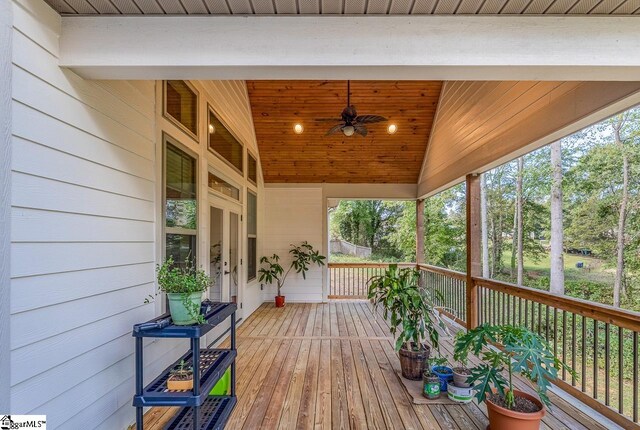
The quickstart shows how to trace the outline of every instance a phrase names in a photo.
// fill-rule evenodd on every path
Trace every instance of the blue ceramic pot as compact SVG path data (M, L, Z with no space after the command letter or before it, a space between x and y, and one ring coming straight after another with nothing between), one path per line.
M447 390L448 383L452 382L453 378L453 371L451 367L445 366L433 366L432 371L440 380L440 388L441 392L446 392Z

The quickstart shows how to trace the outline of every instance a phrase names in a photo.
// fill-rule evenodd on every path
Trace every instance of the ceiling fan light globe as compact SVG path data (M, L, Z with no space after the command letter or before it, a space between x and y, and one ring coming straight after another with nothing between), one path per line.
M349 137L353 135L355 131L355 129L353 126L349 125L342 127L342 131L345 136Z

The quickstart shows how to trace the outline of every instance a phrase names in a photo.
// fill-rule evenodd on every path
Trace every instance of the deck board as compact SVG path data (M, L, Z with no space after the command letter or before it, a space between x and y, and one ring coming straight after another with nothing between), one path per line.
M238 402L228 424L228 429L425 429L484 430L488 423L485 404L451 405L416 405L412 403L396 375L399 365L387 322L364 301L344 301L325 304L288 304L283 308L275 308L272 303L264 304L238 328L237 390ZM603 425L554 393L549 393L555 407L545 415L541 429L606 429ZM175 413L176 408L154 408L145 415L145 429L161 430ZM447 340L442 343L442 353L451 355L453 345ZM516 383L519 389L532 390L520 378Z

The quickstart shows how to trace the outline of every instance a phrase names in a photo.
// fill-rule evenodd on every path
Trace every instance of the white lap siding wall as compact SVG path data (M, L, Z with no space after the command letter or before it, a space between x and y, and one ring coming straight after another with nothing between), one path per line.
M162 258L161 219L162 143L159 137L167 120L158 120L159 81L90 81L58 66L61 17L41 0L9 0L13 14L12 47L11 156L10 373L11 412L15 414L46 414L52 429L123 429L133 422L134 365L132 324L150 319L161 312L161 303L145 304L145 299L155 292L155 264ZM242 81L194 82L200 92L201 106L212 105L254 154L258 154L246 86ZM185 351L188 343L178 340L145 341L146 383ZM246 285L242 308L246 319L261 303L262 296L256 279ZM258 180L258 255L262 254L264 190L261 174ZM201 168L208 165L224 168L224 164L206 149L205 141L196 146ZM198 203L208 212L206 185L202 185ZM207 227L201 227L200 242L206 246Z
M157 311L155 305L144 303L145 298L154 292L155 241L157 216L155 183L158 176L155 146L155 81L88 81L57 65L60 17L40 0L13 0L13 49L11 215L11 413L47 414L49 424L55 429L121 429L131 423L134 411L130 404L134 386L134 345L130 330L133 324L153 317ZM151 378L182 352L186 345L173 341L146 343L147 376Z

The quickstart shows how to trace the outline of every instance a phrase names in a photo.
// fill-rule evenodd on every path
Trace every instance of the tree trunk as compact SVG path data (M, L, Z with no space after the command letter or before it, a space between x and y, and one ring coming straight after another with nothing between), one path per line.
M513 280L516 276L516 265L517 245L518 239L517 241L518 233L518 198L516 195L516 201L514 205L513 223L512 236L511 259L510 264L510 275Z
M486 184L486 177L484 173L481 176L480 190L481 208L481 231L482 253L482 277L489 278L489 257L488 234L487 209Z
M563 232L563 210L562 179L563 175L562 168L562 154L561 141L559 140L551 144L551 162L552 174L551 197L551 231L550 244L551 248L550 255L550 292L555 294L564 295L565 291L564 284Z
M615 143L619 148L622 154L623 162L623 182L622 193L619 211L617 237L617 261L614 285L614 294L613 305L619 308L621 297L625 295L624 282L625 269L624 262L624 256L625 236L627 209L628 199L629 163L628 156L626 152L620 136L620 131L624 123L624 119L621 115L615 124L614 122L614 131Z
M523 207L524 203L523 188L524 162L524 156L518 159L517 195L517 234L517 285L522 287L523 283L524 272L523 243L524 234L523 223Z

